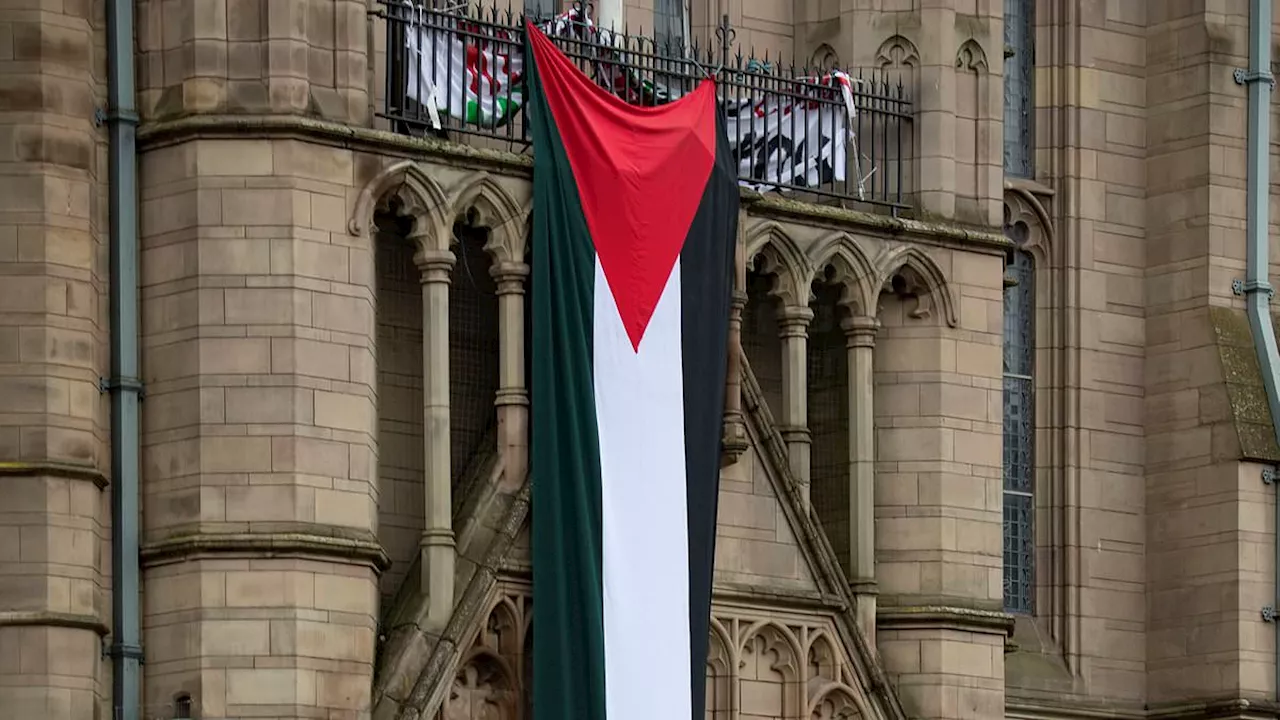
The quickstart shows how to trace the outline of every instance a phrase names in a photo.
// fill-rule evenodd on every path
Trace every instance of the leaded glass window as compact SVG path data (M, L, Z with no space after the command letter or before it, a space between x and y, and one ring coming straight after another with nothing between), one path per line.
M665 56L682 56L685 36L685 11L684 0L655 0L654 13L655 40L657 44L657 54Z
M547 18L551 17L556 13L559 3L555 0L523 0L524 12L527 17L538 18Z
M1022 178L1034 178L1034 93L1033 88L1035 67L1034 54L1034 0L1004 0L1005 10L1004 39L1005 50L1004 77L1004 169L1007 176Z
M1034 502L1034 262L1030 253L1020 248L1015 253L1009 272L1016 284L1006 288L1004 296L1003 359L1003 523L1004 605L1008 612L1031 614L1034 609L1034 537L1033 530Z

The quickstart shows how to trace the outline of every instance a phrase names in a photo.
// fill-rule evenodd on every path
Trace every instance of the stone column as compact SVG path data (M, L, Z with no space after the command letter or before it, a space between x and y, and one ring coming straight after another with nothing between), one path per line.
M781 423L783 437L787 445L791 473L799 486L806 508L810 505L810 455L811 439L807 424L807 335L808 327L813 318L813 310L804 306L789 306L781 309L778 315L779 334L782 339L783 403Z
M0 180L0 643L0 717L90 720L99 708L109 714L110 660L101 653L112 616L102 558L109 557L110 490L102 470L110 468L108 400L98 381L110 378L105 287L107 275L106 135L93 127L93 109L106 98L105 76L98 61L104 42L100 6L94 3L9 3L4 3L4 49L0 56L6 90L0 160L9 169Z
M525 340L524 305L525 283L530 271L528 265L522 262L500 262L491 267L491 274L496 281L499 306L499 333L500 337L499 386L495 401L499 431L498 442L504 461L504 476L509 483L518 488L528 471L528 423L529 399L525 375Z
M742 315L748 299L746 292L746 259L743 245L739 241L735 256L735 278L729 324L727 382L722 443L722 465L726 466L735 462L749 447L741 405L742 346L741 341Z
M874 500L874 411L873 350L879 322L875 317L856 316L844 319L842 326L846 333L848 353L849 425L850 539L849 577L857 602L856 613L858 621L870 643L875 646L876 606Z
M423 592L427 595L429 604L425 624L429 632L442 630L449 617L453 599L455 546L452 521L450 440L449 355L449 280L455 257L450 250L421 250L413 258L421 273L423 312L423 383L425 518L420 550Z

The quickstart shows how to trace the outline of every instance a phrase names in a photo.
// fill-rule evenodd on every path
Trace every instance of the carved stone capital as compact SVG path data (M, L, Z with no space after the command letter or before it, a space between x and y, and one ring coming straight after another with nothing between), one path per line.
M419 543L419 548L440 547L455 548L455 536L452 529L442 528L426 528L420 536Z
M447 284L450 280L450 274L456 260L454 253L449 250L441 250L423 249L415 253L413 260L421 275L420 280L421 284L443 283Z
M810 430L806 427L789 426L781 428L780 432L785 443L789 445L794 443L811 444L812 438Z
M526 281L530 273L530 267L524 262L498 262L491 267L490 272L497 285L496 292L498 296L517 294L524 294Z
M734 464L749 448L750 444L741 413L734 412L726 414L722 430L722 467Z
M813 310L805 306L789 306L781 309L777 315L777 321L779 328L779 334L781 338L802 337L807 337L807 330L814 317Z
M841 319L841 326L846 335L848 347L874 347L876 335L880 326L879 320L875 317L863 316L852 316Z
M530 405L528 393L524 388L500 388L495 395L495 407L514 406L526 406Z

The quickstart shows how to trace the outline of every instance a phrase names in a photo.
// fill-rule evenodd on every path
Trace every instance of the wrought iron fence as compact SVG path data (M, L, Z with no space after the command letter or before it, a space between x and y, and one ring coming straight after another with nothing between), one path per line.
M735 46L733 30L724 18L710 44L659 44L650 36L595 27L581 4L550 18L531 19L597 84L633 104L653 106L679 99L709 77L714 76L741 182L762 191L798 192L864 202L896 211L905 207L912 143L912 108L902 81L878 72L809 69L747 54ZM384 20L386 36L385 96L380 114L398 132L421 135L480 137L523 151L530 143L528 114L523 112L524 18L506 10L446 0L380 0L374 14Z

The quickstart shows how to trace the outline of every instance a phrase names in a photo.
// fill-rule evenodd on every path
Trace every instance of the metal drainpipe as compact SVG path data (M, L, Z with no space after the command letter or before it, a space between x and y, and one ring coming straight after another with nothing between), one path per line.
M1249 66L1247 70L1237 69L1234 74L1235 81L1248 87L1247 144L1247 215L1245 280L1233 282L1234 292L1245 294L1247 315L1254 340L1277 443L1280 443L1280 390L1277 386L1277 374L1280 370L1280 357L1269 308L1272 287L1269 281L1269 218L1270 102L1274 80L1271 69L1272 0L1250 0L1249 47ZM1274 597L1280 600L1280 495L1274 507L1277 531L1273 565L1276 569ZM1280 700L1280 642L1278 642L1275 660L1276 697ZM1264 619L1275 621L1275 604L1263 610ZM1275 472L1264 473L1264 481L1274 484ZM1280 624L1276 622L1277 640L1280 641Z
M139 371L138 235L136 131L138 120L135 104L134 51L134 0L108 0L107 34L109 74L108 107L104 118L109 127L110 317L111 373L103 385L111 395L112 515L112 637L108 652L113 662L113 720L139 720L141 711L141 675L139 525L139 405L142 388Z

